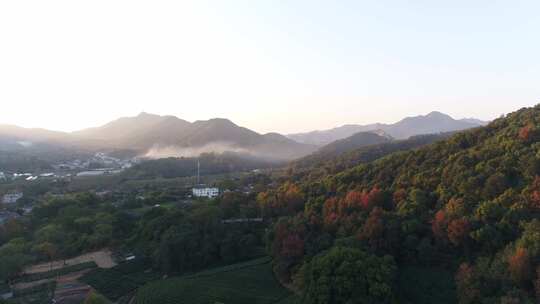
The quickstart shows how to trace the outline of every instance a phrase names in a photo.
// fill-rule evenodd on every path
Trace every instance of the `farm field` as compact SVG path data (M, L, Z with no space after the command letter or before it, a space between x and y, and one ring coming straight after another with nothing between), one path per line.
M153 303L172 304L182 303L193 304L221 303L248 304L293 303L292 294L280 285L273 275L270 258L262 258L247 262L209 270L192 275L153 282L139 289L135 296L134 304L149 304Z
M96 269L85 274L80 280L81 281L91 286L100 293L110 300L116 301L125 296L133 292L138 288L146 284L151 281L158 280L161 276L153 272L148 272L148 261L142 260L138 260L130 262L122 263L110 269Z

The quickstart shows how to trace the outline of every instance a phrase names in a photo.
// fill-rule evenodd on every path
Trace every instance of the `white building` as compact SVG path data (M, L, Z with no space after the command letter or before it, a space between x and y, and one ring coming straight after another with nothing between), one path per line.
M19 193L13 193L4 195L2 201L5 204L11 204L15 203L20 199L23 197L23 193L17 192Z
M103 175L107 172L103 170L96 170L94 171L84 171L77 173L77 177L81 177L98 176Z
M193 194L195 197L199 197L214 198L219 196L219 188L202 187L200 188L193 188Z
M5 172L0 172L0 181L4 181L8 179L7 178L5 174L3 173Z

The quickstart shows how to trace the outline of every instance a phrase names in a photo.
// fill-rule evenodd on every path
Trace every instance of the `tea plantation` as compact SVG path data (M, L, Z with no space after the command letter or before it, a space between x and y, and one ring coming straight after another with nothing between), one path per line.
M155 303L170 304L184 303L189 304L212 304L216 303L253 304L292 303L290 292L281 286L274 277L270 259L264 258L205 271L193 275L153 282L141 288L136 294L134 304L151 304Z

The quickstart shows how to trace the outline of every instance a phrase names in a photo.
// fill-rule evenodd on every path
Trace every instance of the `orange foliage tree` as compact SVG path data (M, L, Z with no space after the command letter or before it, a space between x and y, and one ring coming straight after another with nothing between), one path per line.
M458 246L463 245L467 238L470 232L470 224L468 220L464 218L451 221L448 226L448 238L453 245Z
M509 257L508 262L508 266L511 278L515 283L520 284L524 284L529 281L532 277L531 264L531 260L527 249L519 247L513 255Z

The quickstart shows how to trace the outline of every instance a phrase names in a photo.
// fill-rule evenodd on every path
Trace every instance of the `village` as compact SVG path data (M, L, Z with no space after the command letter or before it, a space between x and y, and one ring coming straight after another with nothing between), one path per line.
M122 159L110 156L101 151L86 159L79 159L69 160L51 165L51 169L46 171L42 169L37 172L10 172L0 169L0 183L6 183L16 181L24 181L31 182L40 179L66 179L78 176L95 176L120 173L127 169L131 168L135 164L141 161L139 158Z

